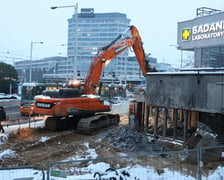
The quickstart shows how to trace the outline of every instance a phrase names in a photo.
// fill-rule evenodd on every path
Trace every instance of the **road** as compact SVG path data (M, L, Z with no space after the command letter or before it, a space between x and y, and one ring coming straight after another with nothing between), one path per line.
M3 106L6 112L7 118L7 120L16 120L20 118L21 118L20 113L20 100L18 99L6 99L4 100L0 100L0 106Z
M6 112L7 117L7 121L4 121L3 124L8 125L18 124L22 123L35 121L44 119L43 116L39 116L34 118L34 117L25 116L21 116L20 113L20 100L16 99L7 99L5 100L0 100L0 106L3 106ZM112 104L112 107L111 112L114 113L118 113L121 115L128 115L129 101L127 100L122 100L121 103L117 104Z
M0 100L0 106L3 106L6 112L7 120L2 123L5 126L11 125L15 125L34 122L41 120L43 120L43 116L33 117L25 116L21 116L20 113L20 100L18 99L8 99L4 100Z
M129 105L130 101L128 100L121 100L121 102L117 104L112 104L111 112L114 113L119 113L121 115L128 115L129 109Z

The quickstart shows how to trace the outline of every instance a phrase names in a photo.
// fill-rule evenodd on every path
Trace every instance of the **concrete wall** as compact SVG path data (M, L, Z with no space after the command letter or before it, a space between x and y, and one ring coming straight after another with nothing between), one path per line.
M147 84L146 93L146 103L155 106L165 107L172 108L179 108L189 110L194 110L203 112L218 113L224 113L224 72L199 72L189 72L167 73L149 73L146 79Z

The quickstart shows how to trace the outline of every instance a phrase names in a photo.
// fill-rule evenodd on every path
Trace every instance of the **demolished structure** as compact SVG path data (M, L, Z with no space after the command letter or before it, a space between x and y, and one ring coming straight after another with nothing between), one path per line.
M146 129L151 132L156 136L159 135L165 137L171 137L174 139L180 139L186 142L190 136L197 128L197 122L202 122L208 125L217 136L220 142L224 143L224 134L223 130L224 124L224 75L223 71L205 71L201 69L198 69L194 71L176 72L168 73L148 73L146 79L147 85L146 90L135 88L135 101L134 105L135 111L135 118L138 123L138 127L142 129Z

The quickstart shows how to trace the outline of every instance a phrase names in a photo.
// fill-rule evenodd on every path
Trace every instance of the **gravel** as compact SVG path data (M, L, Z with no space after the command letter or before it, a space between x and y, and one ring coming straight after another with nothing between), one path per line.
M123 151L135 153L147 153L158 152L162 152L164 148L163 147L161 144L150 136L144 133L136 131L136 130L132 128L128 125L123 125L125 126L119 126L118 128L108 131L104 138L104 140L108 140L111 145L116 148Z

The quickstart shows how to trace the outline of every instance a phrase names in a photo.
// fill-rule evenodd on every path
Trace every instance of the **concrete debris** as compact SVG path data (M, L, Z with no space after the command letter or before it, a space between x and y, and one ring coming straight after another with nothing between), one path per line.
M107 139L112 146L120 150L129 152L138 153L144 153L159 152L163 152L164 148L156 139L154 139L150 136L142 132L139 132L127 125L125 126L121 126L115 129L111 130L107 132L105 137L104 140Z

